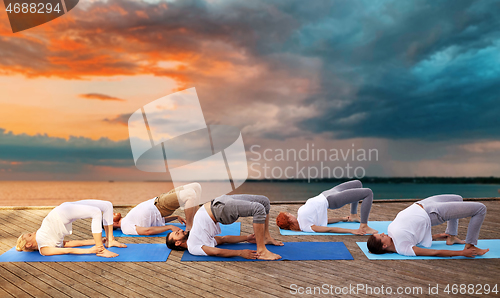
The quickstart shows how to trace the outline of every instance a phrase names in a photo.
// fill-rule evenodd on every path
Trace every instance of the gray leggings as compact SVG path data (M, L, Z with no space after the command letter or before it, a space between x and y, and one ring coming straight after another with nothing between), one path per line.
M211 210L216 220L222 224L230 224L236 221L240 217L246 217L253 216L253 223L264 224L270 209L270 202L267 197L259 195L250 195L244 194L242 195L223 195L213 200L211 206Z
M327 199L329 204L329 209L337 209L347 204L351 204L351 214L357 214L358 201L363 200L363 203L361 207L360 223L367 223L373 200L373 192L368 188L362 188L362 183L358 180L352 180L354 181L349 181L336 186L333 188L322 193Z
M471 217L468 227L466 239L466 243L469 244L477 245L480 229L486 214L486 207L484 204L477 202L463 202L463 198L458 195L437 195L425 199L418 202L430 216L432 226L441 224L447 221L447 226L446 233L453 235L458 235L458 220L461 218Z

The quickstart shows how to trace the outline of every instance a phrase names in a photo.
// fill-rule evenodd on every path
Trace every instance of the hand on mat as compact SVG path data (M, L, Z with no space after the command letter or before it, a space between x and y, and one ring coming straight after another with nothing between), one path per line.
M256 241L255 234L251 234L247 236L247 242L252 243L256 243Z
M177 216L177 220L181 223L185 225L186 223L186 222L181 216Z
M473 248L464 248L463 252L462 250L463 256L473 258L477 255L477 251Z
M256 251L254 250L250 250L246 249L244 250L240 250L240 256L246 259L257 259L258 255Z
M357 230L352 229L351 232L352 234L357 235L364 235L367 233L361 229L355 229Z
M89 252L93 254L95 254L102 253L104 250L105 249L104 246L99 246L101 247L96 246L92 246L94 247L89 248Z

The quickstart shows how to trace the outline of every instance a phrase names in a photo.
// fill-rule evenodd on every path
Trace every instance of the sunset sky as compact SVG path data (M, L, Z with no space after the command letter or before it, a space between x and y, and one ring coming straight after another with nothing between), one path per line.
M378 149L378 160L350 163L365 167L367 176L500 176L500 1L238 1L142 1L120 0L100 1L83 0L72 10L54 21L13 34L4 7L0 13L0 180L135 180L162 179L156 174L141 172L135 168L130 146L127 124L131 114L152 101L179 90L195 87L207 124L232 124L241 130L249 160L257 156L249 150L255 144L262 153L266 149L303 149L306 145L329 149ZM296 162L261 161L273 166L285 166ZM346 162L328 162L332 167Z

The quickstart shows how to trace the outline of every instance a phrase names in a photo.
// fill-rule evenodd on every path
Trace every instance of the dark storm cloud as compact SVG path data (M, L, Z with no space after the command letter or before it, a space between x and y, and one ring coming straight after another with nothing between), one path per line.
M33 41L37 38L0 38L3 71L22 73L31 76L56 76L70 78L98 75L103 76L139 74L152 74L174 78L178 83L197 87L211 102L202 106L210 121L218 121L217 115L230 108L233 114L249 108L251 103L265 102L284 109L286 105L301 106L315 109L315 115L287 119L286 127L297 127L292 136L331 132L336 138L377 137L392 139L411 138L430 140L485 138L498 138L500 133L499 106L500 64L500 1L494 1L267 1L174 1L153 3L111 0L104 2L93 2L77 8L67 15L74 21L54 25L57 33L40 42ZM294 64L299 58L320 61L319 86L309 90L306 101L293 99L275 89L294 85L289 81L295 77L304 77L315 68L298 70ZM224 69L224 62L238 70L253 65L267 65L266 70L259 76L240 84L212 75ZM280 127L272 129L261 129L260 136L270 138L285 138L290 134ZM156 65L161 61L176 61L185 63L186 67L164 69ZM243 117L239 117L243 126L251 125Z
M337 138L368 137L379 137L392 139L411 138L428 140L498 138L500 134L499 106L500 66L500 23L495 16L500 10L499 2L449 1L403 1L389 3L372 15L361 12L352 14L352 19L344 23L349 29L342 29L350 34L345 40L333 36L322 40L321 46L311 47L307 53L324 57L325 65L323 72L321 92L309 98L309 104L315 106L320 113L319 117L304 120L299 124L303 129L318 132L333 132Z
M133 160L130 148L130 144L128 140L114 142L106 138L95 140L82 137L71 137L67 140L62 138L51 137L47 135L40 135L30 136L25 134L15 135L0 128L0 160L6 162L36 162L59 163L67 163L121 167L126 167L133 166Z

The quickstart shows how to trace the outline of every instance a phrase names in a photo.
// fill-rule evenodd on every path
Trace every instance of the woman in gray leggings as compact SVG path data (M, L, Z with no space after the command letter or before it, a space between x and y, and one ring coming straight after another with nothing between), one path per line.
M378 232L367 225L367 223L373 200L373 192L368 188L362 188L362 183L358 180L348 181L323 192L317 196L307 200L306 204L299 208L297 218L289 213L281 212L276 219L277 224L280 228L308 232L352 233L357 235L373 234ZM339 218L328 218L327 209L339 209L346 204L350 204L350 216ZM327 227L327 224L340 221L351 221L360 222L359 229L347 229L335 227ZM357 214L358 201L363 201L361 208L361 218Z

